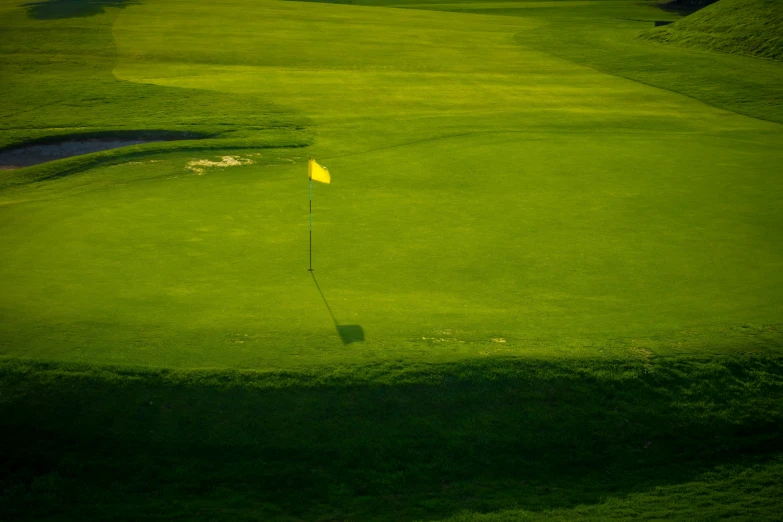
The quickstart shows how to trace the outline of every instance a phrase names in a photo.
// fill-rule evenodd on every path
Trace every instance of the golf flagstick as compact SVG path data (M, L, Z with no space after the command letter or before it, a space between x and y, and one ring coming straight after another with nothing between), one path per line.
M312 179L313 178L309 177L309 268L308 270L312 272L313 271L312 264L312 184Z
M309 203L310 207L309 214L309 233L310 239L309 260L309 267L308 271L313 271L312 262L312 194L313 180L315 180L327 184L331 184L331 178L327 168L320 165L312 158L310 158L308 164L309 192Z

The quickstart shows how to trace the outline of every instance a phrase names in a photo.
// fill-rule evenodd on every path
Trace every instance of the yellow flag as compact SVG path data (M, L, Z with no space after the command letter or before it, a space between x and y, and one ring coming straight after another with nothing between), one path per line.
M330 184L331 180L330 175L327 168L320 165L311 157L308 164L308 177L313 180L321 182L326 184Z

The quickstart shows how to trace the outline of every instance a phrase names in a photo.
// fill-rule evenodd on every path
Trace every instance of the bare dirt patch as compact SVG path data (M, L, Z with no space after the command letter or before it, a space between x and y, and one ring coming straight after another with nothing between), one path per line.
M186 168L198 175L202 175L207 168L224 168L228 167L249 165L255 163L255 161L249 158L245 158L238 156L222 156L219 161L215 161L207 159L194 160L187 163Z

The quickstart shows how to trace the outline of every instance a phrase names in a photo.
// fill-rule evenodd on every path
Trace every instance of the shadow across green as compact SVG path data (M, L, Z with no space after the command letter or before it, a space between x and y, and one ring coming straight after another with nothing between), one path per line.
M152 512L160 519L206 516L211 520L423 520L446 518L466 511L488 513L522 508L529 514L604 505L608 500L676 485L681 503L690 488L705 502L702 475L716 472L738 477L743 471L765 464L783 475L783 359L770 357L550 361L495 358L436 365L393 364L280 372L156 370L72 365L13 360L0 361L0 425L6 442L0 447L0 510L13 520L44 520L74 516L105 520L137 520ZM777 513L781 500L769 492L770 475L760 482L743 486L741 495L749 504L747 513ZM713 515L722 513L720 503L712 498Z

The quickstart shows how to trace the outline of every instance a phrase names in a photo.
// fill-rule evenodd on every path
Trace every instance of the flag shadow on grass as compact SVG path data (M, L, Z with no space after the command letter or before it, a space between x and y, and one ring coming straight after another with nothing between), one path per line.
M310 272L317 289L327 309L334 324L338 334L343 344L346 345L356 342L360 342L364 341L364 332L362 326L358 325L343 325L339 324L335 317L329 304L325 297L323 292L313 272Z

